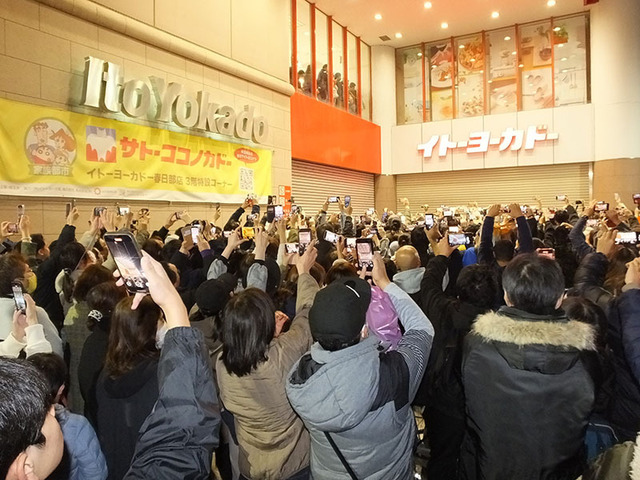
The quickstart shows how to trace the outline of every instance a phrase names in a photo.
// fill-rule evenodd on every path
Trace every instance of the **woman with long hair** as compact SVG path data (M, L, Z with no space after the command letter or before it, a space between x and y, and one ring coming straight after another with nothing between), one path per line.
M299 358L310 348L312 341L308 320L308 309L311 305L319 286L309 272L317 255L315 247L311 246L296 262L299 274L296 316L288 332L281 333L282 326L289 318L285 315L277 315L273 303L267 294L257 288L250 288L231 298L225 307L222 320L222 354L218 360L216 369L221 399L227 412L232 414L239 450L238 466L243 479L309 479L309 435L300 418L295 414L286 397L285 385L288 372Z
M159 306L148 296L143 298L136 309L132 311L133 297L126 297L118 303L112 315L108 346L104 368L98 380L96 388L97 408L97 433L106 458L109 472L109 480L121 480L127 471L132 458L138 433L144 421L151 411L158 397L157 367L159 358L159 338L164 328L164 318Z

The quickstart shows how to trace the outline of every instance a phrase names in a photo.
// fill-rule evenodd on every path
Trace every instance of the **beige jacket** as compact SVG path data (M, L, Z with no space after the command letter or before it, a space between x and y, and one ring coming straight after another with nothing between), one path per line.
M303 273L298 280L297 313L289 331L272 340L267 354L268 360L259 365L251 374L241 377L228 373L221 359L217 360L217 377L223 406L234 415L237 436L240 449L239 458L239 468L242 475L253 480L286 479L309 465L310 437L301 420L292 409L286 395L285 388L288 372L304 353L310 349L312 342L308 318L309 311L319 287L311 275Z

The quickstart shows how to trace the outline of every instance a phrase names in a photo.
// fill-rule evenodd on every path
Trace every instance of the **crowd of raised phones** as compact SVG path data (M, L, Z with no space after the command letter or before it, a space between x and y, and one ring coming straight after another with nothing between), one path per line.
M400 199L401 212L357 212L334 196L316 211L285 214L276 205L261 209L250 197L224 222L219 206L212 219L192 219L187 212L174 212L158 230L153 211L102 208L82 213L73 205L58 238L49 244L33 231L24 206L17 222L0 224L0 478L25 480L64 479L383 479L640 479L640 293L638 205L628 208L616 193L616 205L557 197L557 205L508 205L411 208L407 199ZM427 468L417 473L413 460L419 444L428 445ZM90 217L86 232L76 229ZM415 425L421 414L425 428Z

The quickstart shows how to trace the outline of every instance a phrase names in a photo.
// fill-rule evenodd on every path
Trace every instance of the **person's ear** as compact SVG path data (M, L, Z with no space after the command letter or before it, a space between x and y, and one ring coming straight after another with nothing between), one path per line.
M32 461L27 454L26 451L22 451L10 466L5 480L40 480L35 473Z
M504 297L503 297L507 306L512 307L513 305L513 304L510 300L508 295L506 291L504 291Z

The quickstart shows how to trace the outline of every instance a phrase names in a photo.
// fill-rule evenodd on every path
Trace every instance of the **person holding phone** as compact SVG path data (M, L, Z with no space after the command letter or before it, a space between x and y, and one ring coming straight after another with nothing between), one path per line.
M35 303L29 294L20 292L19 294L14 288L14 299L16 304L16 308L13 314L12 325L12 329L9 336L0 342L0 356L16 358L24 351L27 357L37 353L52 353L52 346L45 336L43 326L38 322ZM21 294L22 298L18 299Z

